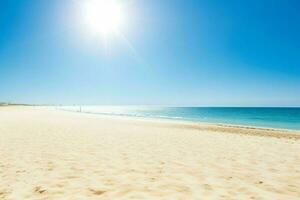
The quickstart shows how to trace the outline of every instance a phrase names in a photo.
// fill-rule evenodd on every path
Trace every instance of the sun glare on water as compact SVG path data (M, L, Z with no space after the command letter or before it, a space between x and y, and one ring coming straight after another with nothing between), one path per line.
M114 34L119 32L123 23L124 17L123 13L123 9L121 3L113 0L85 0L82 5L81 7L82 19L86 29L92 33L95 34L100 34L104 36L106 36Z

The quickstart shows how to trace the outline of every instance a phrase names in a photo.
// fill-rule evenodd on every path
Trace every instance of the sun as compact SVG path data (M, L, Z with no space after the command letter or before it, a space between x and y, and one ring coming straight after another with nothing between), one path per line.
M123 10L121 3L113 0L85 0L82 5L82 16L81 16L86 29L90 31L94 34L100 34L105 36L114 34L120 31L124 19Z

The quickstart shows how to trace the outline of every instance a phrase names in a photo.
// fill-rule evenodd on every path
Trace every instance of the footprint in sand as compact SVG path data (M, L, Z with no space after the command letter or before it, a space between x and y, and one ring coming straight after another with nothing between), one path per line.
M0 189L0 199L3 199L1 198L5 199L5 198L8 193L7 192L2 190L2 192Z
M45 193L46 191L46 189L44 189L40 186L36 186L34 190L34 192L41 194Z
M91 192L93 192L91 193L98 196L103 194L107 191L102 190L89 188L88 190Z

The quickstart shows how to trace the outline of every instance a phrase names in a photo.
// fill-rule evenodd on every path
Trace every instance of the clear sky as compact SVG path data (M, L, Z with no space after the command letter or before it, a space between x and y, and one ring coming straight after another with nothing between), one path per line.
M100 38L87 31L78 16L78 9L82 0L0 0L0 102L74 104L135 104L219 106L300 106L300 0L135 0L121 0L125 17L120 35L112 35L107 39Z

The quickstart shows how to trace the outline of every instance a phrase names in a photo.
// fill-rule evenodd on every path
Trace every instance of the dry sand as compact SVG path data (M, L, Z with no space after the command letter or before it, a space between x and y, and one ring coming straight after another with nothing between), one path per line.
M88 114L73 113L48 108L12 106L14 107L0 107L0 199L22 200L27 199L67 199L73 200L80 199L84 200L89 199L158 199L171 200L180 199L184 200L203 199L266 199L277 200L300 199L300 141L297 133L269 130L242 128L211 125L201 125L178 122L158 120L148 120L120 117L107 117Z

